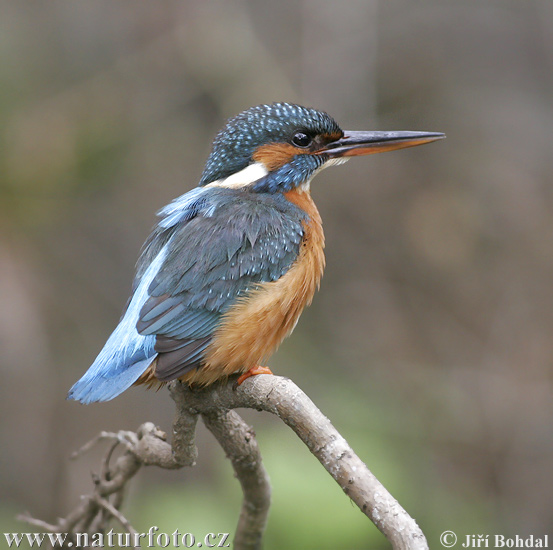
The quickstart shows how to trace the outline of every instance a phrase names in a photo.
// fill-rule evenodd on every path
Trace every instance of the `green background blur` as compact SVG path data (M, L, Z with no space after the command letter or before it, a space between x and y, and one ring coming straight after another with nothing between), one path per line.
M290 101L327 110L346 129L443 131L449 139L425 147L356 160L318 175L312 190L326 226L328 265L321 290L291 337L269 363L276 373L291 377L323 410L377 476L419 522L433 548L440 548L439 533L453 529L462 540L467 534L542 535L553 532L553 6L552 0L426 0L278 1L244 0L116 1L0 1L0 365L1 531L37 531L13 519L22 510L49 521L68 513L91 488L90 471L98 471L104 446L71 463L68 455L102 430L134 429L149 420L170 432L173 407L165 389L157 393L133 388L110 403L84 407L64 400L67 390L88 368L117 322L130 291L134 263L160 207L197 184L214 135L228 117L259 102ZM249 411L243 415L255 428L275 492L265 549L382 549L390 547L291 432L275 418ZM229 463L204 426L198 427L199 462L196 468L173 472L144 468L133 482L125 512L139 532L155 525L165 532L215 533L235 530L241 494Z

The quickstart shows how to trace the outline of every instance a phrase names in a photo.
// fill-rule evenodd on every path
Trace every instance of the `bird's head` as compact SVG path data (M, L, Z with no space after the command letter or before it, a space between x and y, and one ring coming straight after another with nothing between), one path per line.
M307 186L316 172L330 165L343 163L352 156L365 155L424 144L444 137L442 133L396 131L390 132L343 131L331 116L325 112L288 103L275 103L261 105L251 108L230 119L214 140L213 147L200 181L201 186L248 187L257 192L286 192L301 186Z

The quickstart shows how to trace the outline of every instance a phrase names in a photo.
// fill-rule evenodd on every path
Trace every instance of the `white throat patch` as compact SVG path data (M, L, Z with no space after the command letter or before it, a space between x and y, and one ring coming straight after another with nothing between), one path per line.
M214 181L204 186L204 188L215 187L221 187L238 189L249 185L259 180L268 175L268 170L262 162L256 162L249 165L245 168L231 175L226 178ZM350 159L346 157L330 159L323 164L312 174L310 178L298 187L299 192L309 191L311 180L322 170L331 166L335 166L343 164Z
M327 161L314 171L310 178L298 187L297 190L300 192L310 192L310 185L313 178L319 173L323 170L329 167L333 166L337 166L343 164L350 159L342 156L341 158L334 158Z
M223 179L217 180L205 185L206 188L211 187L240 188L244 187L255 182L264 177L268 174L268 171L263 163L259 162L252 163L245 168Z

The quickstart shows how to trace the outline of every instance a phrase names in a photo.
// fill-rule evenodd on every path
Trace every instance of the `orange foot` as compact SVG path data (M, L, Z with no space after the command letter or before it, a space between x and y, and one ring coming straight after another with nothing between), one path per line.
M272 371L267 367L258 365L251 368L246 372L239 377L236 383L236 387L240 385L248 378L255 375L264 374L269 374L273 375Z

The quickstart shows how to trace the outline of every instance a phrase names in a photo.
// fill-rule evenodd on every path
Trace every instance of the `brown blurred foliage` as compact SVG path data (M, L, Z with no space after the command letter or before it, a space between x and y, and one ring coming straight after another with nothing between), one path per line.
M111 403L84 407L64 400L67 389L87 369L117 321L129 293L135 259L160 206L196 185L213 137L226 118L252 105L283 99L327 110L344 128L444 131L449 139L426 147L353 161L344 167L323 172L314 183L313 192L326 226L328 267L321 290L292 337L270 363L276 372L291 377L327 412L355 448L363 445L363 434L377 433L400 469L391 475L391 490L423 526L434 532L452 529L461 506L473 507L489 532L546 534L553 524L553 102L553 5L549 0L460 2L392 0L265 2L261 0L129 2L51 0L43 3L0 2L0 331L1 499L10 512L28 509L36 516L64 514L87 487L98 456L68 464L67 455L102 429L134 428L148 419L168 429L173 410L166 394L133 389ZM143 487L199 479L208 487L213 460L210 437L206 436L199 466L189 474L147 473ZM371 448L362 456L371 468ZM259 433L265 420L255 416Z

